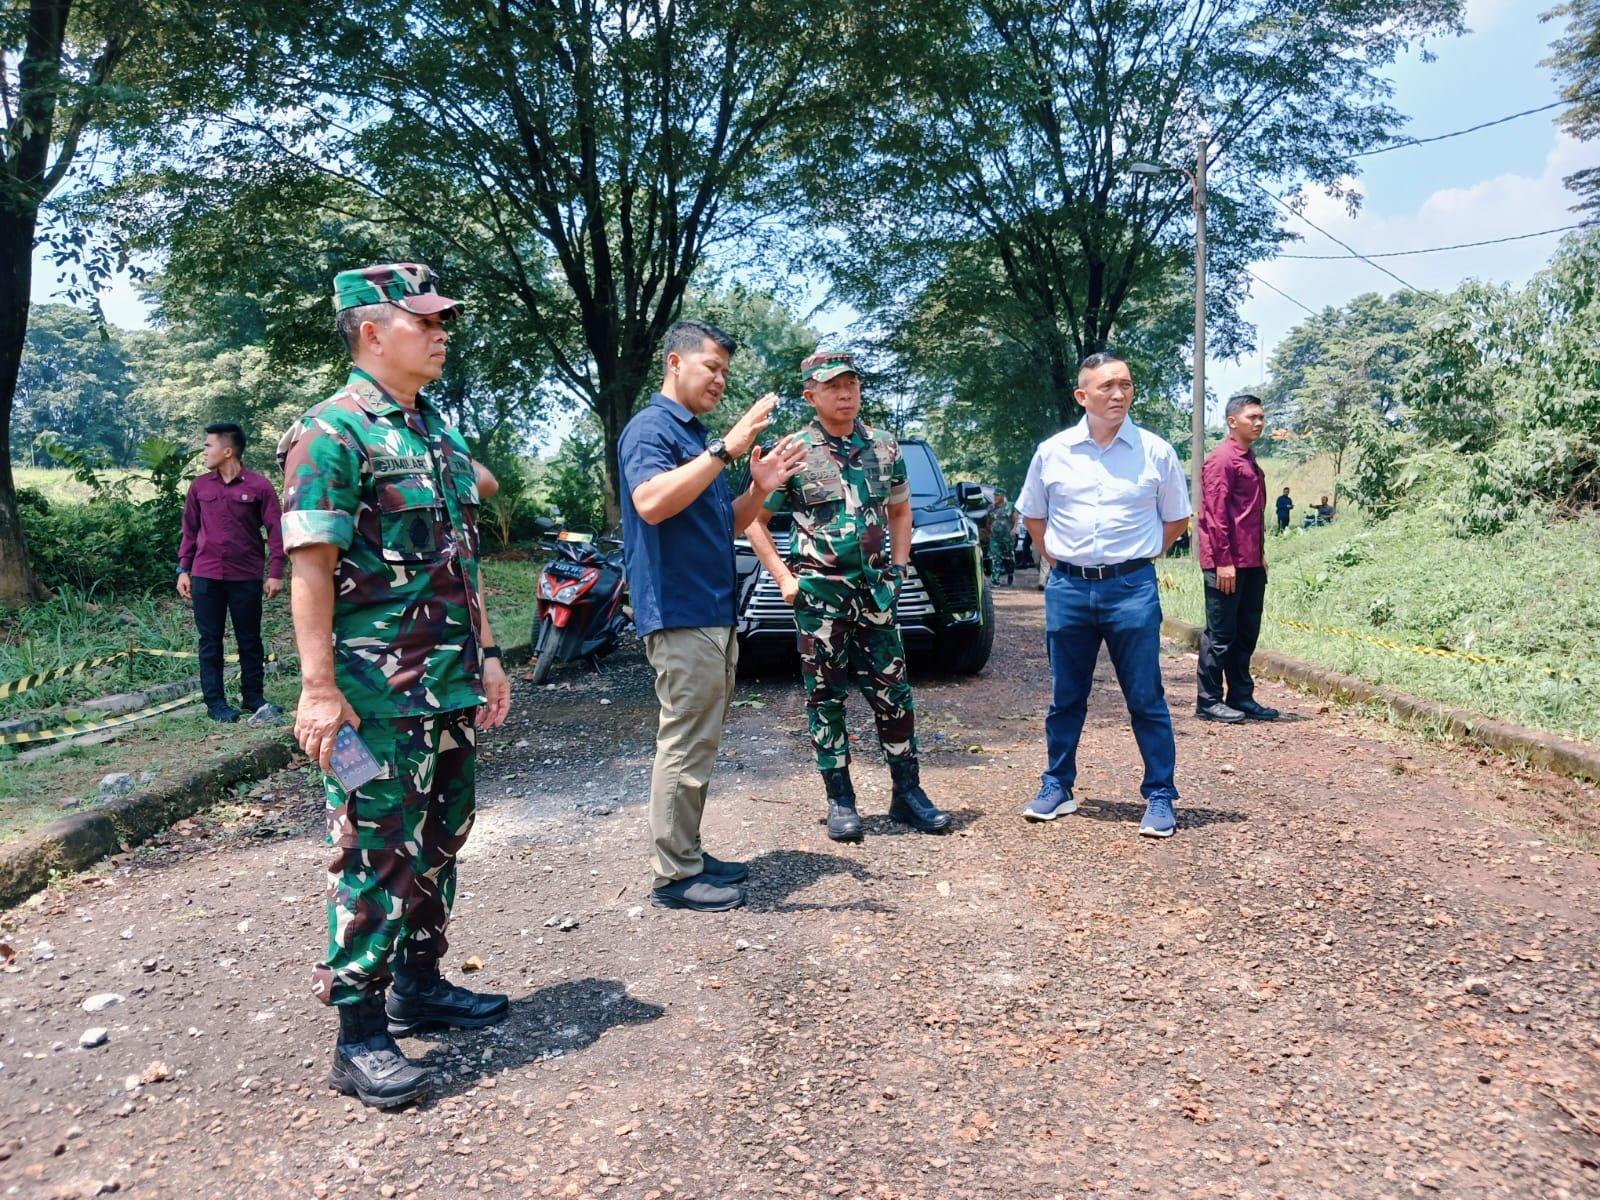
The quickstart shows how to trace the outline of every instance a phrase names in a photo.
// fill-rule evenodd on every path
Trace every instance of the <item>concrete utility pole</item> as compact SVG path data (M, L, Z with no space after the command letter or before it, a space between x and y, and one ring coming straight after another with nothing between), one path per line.
M1194 174L1190 176L1196 225L1195 271L1196 277L1194 340L1191 486L1193 511L1198 515L1201 503L1202 469L1205 450L1205 377L1206 275L1206 174L1209 136L1203 131L1198 137L1197 162Z
M1202 470L1205 451L1205 336L1206 314L1206 174L1210 132L1203 128L1197 137L1196 166L1192 172L1187 168L1140 161L1130 164L1129 169L1135 174L1150 175L1179 171L1190 181L1196 225L1195 272L1195 306L1191 460L1191 499L1194 512L1198 516L1201 500Z

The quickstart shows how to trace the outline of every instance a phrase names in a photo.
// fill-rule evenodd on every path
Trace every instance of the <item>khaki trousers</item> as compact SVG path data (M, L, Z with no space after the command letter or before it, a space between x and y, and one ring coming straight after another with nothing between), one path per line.
M659 630L644 637L646 656L655 671L660 714L650 796L649 820L653 847L654 886L658 887L699 874L703 868L700 827L709 785L733 693L738 650L733 627L692 627Z

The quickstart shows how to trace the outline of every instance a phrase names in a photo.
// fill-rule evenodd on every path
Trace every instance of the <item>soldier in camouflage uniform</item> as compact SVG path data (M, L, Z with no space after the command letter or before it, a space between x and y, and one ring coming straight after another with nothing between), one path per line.
M889 817L925 832L940 832L951 825L950 815L934 806L920 787L913 703L894 603L908 568L913 523L906 469L895 438L860 422L861 382L850 353L815 354L800 364L805 397L816 418L794 438L807 447L807 467L771 495L747 534L759 558L795 609L811 739L828 798L828 834L834 841L860 840L863 830L850 777L845 705L852 681L858 681L874 713L878 736L894 781ZM781 559L767 527L773 513L786 506L793 512L794 526L788 565Z
M354 362L346 387L302 416L285 434L277 450L284 472L283 537L294 567L291 600L303 678L294 733L306 752L325 772L329 843L335 847L329 878L329 950L313 973L314 993L341 1016L330 1084L374 1107L395 1107L425 1094L431 1075L405 1058L392 1038L436 1027L481 1027L507 1016L507 997L476 994L446 982L439 970L455 885L455 861L475 817L475 732L504 722L511 692L483 605L478 564L478 474L460 435L418 391L442 373L447 332L457 302L437 293L429 267L394 263L341 272L335 278L335 311ZM335 736L345 722L355 725L384 771L348 795L328 770Z
M997 489L989 516L987 533L992 581L998 585L1003 574L1007 586L1013 584L1015 568L1015 518L1014 509L1004 492Z

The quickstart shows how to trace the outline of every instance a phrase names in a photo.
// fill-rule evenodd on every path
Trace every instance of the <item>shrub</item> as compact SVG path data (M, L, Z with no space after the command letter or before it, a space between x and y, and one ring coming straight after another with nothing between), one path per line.
M144 507L121 498L81 504L21 505L21 518L35 572L46 586L128 593L136 593L172 585L181 531L180 517L164 506Z

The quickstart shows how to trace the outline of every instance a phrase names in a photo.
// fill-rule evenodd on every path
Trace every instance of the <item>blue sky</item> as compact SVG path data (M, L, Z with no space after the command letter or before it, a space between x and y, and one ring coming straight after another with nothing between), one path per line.
M1315 222L1367 254L1482 240L1556 227L1574 222L1561 178L1584 166L1600 164L1600 142L1580 144L1558 133L1555 110L1428 146L1405 148L1367 158L1356 186L1365 200L1355 218L1346 214L1343 203L1314 192L1305 212ZM1394 64L1394 105L1409 116L1407 136L1426 138L1550 103L1558 97L1551 71L1539 65L1562 27L1538 21L1546 0L1470 0L1467 17L1470 34L1430 45L1437 60L1423 63L1416 54ZM1495 246L1381 261L1412 285L1445 292L1469 277L1519 285L1547 262L1559 239L1553 236ZM1280 259L1253 268L1261 278L1312 309L1341 305L1364 291L1392 292L1401 286L1361 261L1312 261ZM1257 327L1257 352L1235 362L1209 361L1208 382L1215 397L1260 384L1271 349L1307 313L1258 283L1243 313ZM125 328L147 324L146 311L126 282L120 282L103 297L109 320ZM1305 237L1292 253L1341 254L1344 250L1293 218L1291 222ZM34 299L43 302L55 291L54 270L36 257ZM842 310L814 318L825 332L836 335L855 314Z
M1579 144L1557 131L1557 109L1435 144L1404 148L1366 158L1356 185L1365 202L1353 219L1339 202L1314 192L1305 211L1311 220L1365 254L1471 242L1553 228L1575 222L1562 177L1600 161L1600 143ZM1410 116L1405 135L1423 139L1547 104L1559 98L1552 72L1539 65L1564 26L1539 22L1542 0L1472 0L1466 13L1470 34L1431 45L1437 60L1427 64L1414 55L1392 68L1395 107ZM1520 285L1547 262L1561 238L1557 235L1487 247L1379 261L1415 287L1447 292L1468 278ZM1258 276L1313 309L1342 304L1365 291L1394 292L1401 286L1364 262L1279 259L1253 267ZM1208 363L1209 388L1217 398L1260 383L1271 348L1307 313L1258 283L1242 312L1257 328L1257 353L1238 361ZM1345 250L1293 218L1288 225L1305 236L1289 253L1342 254Z

